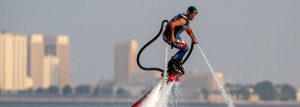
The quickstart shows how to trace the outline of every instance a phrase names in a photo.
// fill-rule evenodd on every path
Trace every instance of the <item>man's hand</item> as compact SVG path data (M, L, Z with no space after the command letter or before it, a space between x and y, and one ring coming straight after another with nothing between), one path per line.
M198 44L198 42L195 37L194 39L193 37L192 42L194 44Z
M175 37L171 38L171 44L175 44L175 38L173 38Z

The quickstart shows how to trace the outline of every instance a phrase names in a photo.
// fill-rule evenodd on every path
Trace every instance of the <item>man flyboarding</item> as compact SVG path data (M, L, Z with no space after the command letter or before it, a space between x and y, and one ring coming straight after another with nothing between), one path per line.
M178 74L182 75L186 72L182 66L186 61L189 57L192 51L193 45L198 43L198 42L194 35L190 26L190 21L194 20L194 19L198 12L196 8L193 6L189 6L186 12L187 13L183 13L179 14L169 21L167 20L163 20L161 26L161 27L157 35L142 47L138 53L137 58L137 63L140 68L147 71L158 71L162 72L162 77L164 73L164 70L160 68L152 67L147 67L143 66L140 62L140 57L144 49L150 45L152 43L161 35L161 34L163 30L163 40L167 43L173 47L174 47L180 50L171 58L172 59L168 62L167 71L167 75L171 74L173 75ZM180 35L183 31L186 31L189 36L190 36L192 41L191 47L190 51L186 42L182 39ZM167 24L164 31L163 27L164 29L164 23L167 22ZM189 49L189 51L187 55L183 60L183 58Z
M171 47L174 47L180 50L171 58L171 59L168 63L168 69L167 71L168 75L163 77L167 77L166 81L161 81L167 83L172 83L175 79L175 81L179 81L181 77L185 72L183 67L182 66L183 63L187 60L191 53L192 52L193 44L197 44L198 42L193 33L191 28L189 27L190 21L192 21L198 13L196 8L194 6L190 6L185 14L184 13L180 14L179 14L169 21L165 20L162 23L159 33L151 40L142 47L138 53L137 58L137 63L140 68L147 71L158 71L162 72L162 77L164 73L164 70L159 68L142 66L140 62L140 56L144 49L152 43L159 37L163 30L164 22L168 22L163 33L163 38L165 42L171 45ZM180 36L180 34L184 31L186 31L189 36L191 37L192 41L192 45L190 51L188 46ZM141 107L145 99L147 99L148 95L150 95L151 89L150 91L130 107ZM185 58L183 61L183 58L185 54L186 54L189 49L189 52Z
M192 21L194 19L198 12L196 8L193 6L189 6L185 15L184 13L179 14L169 21L169 22L166 27L164 32L163 33L163 38L165 42L178 49L180 50L174 55L173 55L168 63L168 71L167 71L169 74L173 72L176 73L184 74L185 72L183 67L182 66L181 62L184 56L188 50L189 48L186 42L181 38L180 34L184 31L186 31L188 35L192 38L192 42L193 44L197 44L198 42L193 33L191 28L189 27L190 21Z

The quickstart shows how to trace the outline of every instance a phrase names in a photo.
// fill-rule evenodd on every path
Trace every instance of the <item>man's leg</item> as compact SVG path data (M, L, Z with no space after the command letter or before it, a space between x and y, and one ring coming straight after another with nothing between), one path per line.
M176 47L180 50L172 57L175 61L175 63L174 63L176 67L177 68L181 71L180 73L184 74L185 72L183 67L182 66L181 62L184 56L188 50L189 48L187 44L182 40L176 40L176 44L178 44L177 46L179 47Z
M171 59L171 60L168 61L167 70L168 74L172 73L173 72L178 73L179 71L179 70L176 65L175 62L176 64L176 60L174 59L174 55ZM174 45L172 44L171 43L168 37L169 35L170 34L166 31L165 31L163 36L163 40L170 45ZM178 46L174 46L174 47L179 49L179 47Z
M179 61L183 61L182 60L184 56L188 50L189 48L187 44L183 41L177 40L179 41L174 42L179 45L176 45L179 47L176 47L180 50L173 56L174 58L175 59Z
M170 61L168 63L168 73L173 72L177 73L181 73L183 74L185 72L181 64L181 62L184 56L188 50L189 49L187 44L182 40L180 36L177 35L176 37L175 44L171 44L170 40L168 40L168 33L166 32L164 32L163 38L165 42L169 44L178 49L180 50L173 56L172 57Z

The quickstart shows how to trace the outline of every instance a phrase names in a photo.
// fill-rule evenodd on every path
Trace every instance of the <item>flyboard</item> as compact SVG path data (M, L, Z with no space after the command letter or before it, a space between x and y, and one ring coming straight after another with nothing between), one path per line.
M158 107L162 104L161 100L166 99L167 99L166 96L167 94L171 93L169 91L175 83L181 82L180 81L182 77L182 74L177 73L173 72L167 72L166 68L166 64L164 70L160 68L150 67L150 68L142 66L139 59L140 59L140 56L144 49L157 39L161 34L163 30L165 21L166 23L169 21L165 20L163 21L162 22L161 27L157 35L141 48L137 56L137 63L140 68L147 71L158 71L162 72L162 79L148 92L141 98L130 107ZM191 43L191 47L187 55L181 63L182 64L184 64L187 60L191 54L193 49L193 43ZM153 97L157 97L158 98L153 98ZM166 95L164 96L161 95ZM149 101L150 100L152 101Z

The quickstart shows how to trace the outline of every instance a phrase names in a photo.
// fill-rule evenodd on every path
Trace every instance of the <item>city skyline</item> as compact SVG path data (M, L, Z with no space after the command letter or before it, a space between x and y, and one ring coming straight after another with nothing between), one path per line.
M18 34L7 32L0 32L0 37L0 89L4 90L13 91L17 91L31 88L33 89L44 88L48 88L53 85L54 86L62 87L69 84L69 53L69 39L67 35L58 35L55 37L49 37L42 34Z
M80 94L79 87L91 87L96 89L100 86L91 83L86 85L78 84L68 84L66 82L69 77L69 72L64 72L69 61L62 61L68 59L69 54L68 50L70 41L67 35L58 35L55 37L51 37L40 34L32 34L28 35L24 34L15 34L7 32L2 32L0 35L0 89L3 93L10 92L10 91L17 95L21 93L25 94L26 92L30 97L30 90L34 90L32 94L46 94L51 90L50 86L58 86L56 91L51 94L56 95L62 95L63 86L72 85L76 93L72 95ZM98 81L103 82L101 88L108 86L112 91L112 97L117 96L130 95L127 97L133 97L141 96L145 90L149 88L149 84L143 84L146 82L151 84L155 83L160 76L147 81L131 81L137 78L150 78L156 75L139 75L135 61L138 50L138 42L134 40L130 40L128 41L120 41L115 44L115 59L116 63L115 76L115 80L109 81ZM217 103L215 104L224 102L222 95L219 91L219 87L210 72L202 72L195 69L194 70L190 70L188 74L185 74L184 79L180 84L184 95L183 99L188 99L202 103L206 102ZM244 85L236 84L228 83L226 76L221 72L216 72L215 75L221 85L226 85L227 90L234 101L239 102L259 103L265 101L265 98L256 93L260 90L255 88L259 84L252 84ZM287 84L274 84L270 82L277 93L275 96L284 96L284 86L290 86ZM295 93L296 98L293 100L286 100L299 102L300 96L300 89L296 88L296 95ZM27 70L32 71L31 67L38 67L34 69L42 69L42 72L28 72ZM250 93L246 95L241 95L240 90L245 90ZM287 101L278 97L277 97L273 101ZM38 78L32 78L29 74L39 75ZM93 95L90 88L86 95ZM43 62L38 66L36 66L38 62ZM39 92L42 88L45 92ZM40 83L33 83L38 80ZM287 99L292 99L290 95ZM259 83L264 83L267 81L263 81ZM61 80L62 77L66 80ZM118 90L123 90L123 94L122 92ZM31 62L28 65L27 62ZM62 63L67 63L63 65Z
M222 1L207 1L201 0L193 1L158 1L160 0L148 1L135 0L127 1L95 1L74 1L70 0L62 1L48 0L42 2L34 0L22 1L17 1L3 0L0 4L0 30L5 30L10 32L25 33L39 32L43 34L65 34L70 35L72 47L69 49L73 53L70 57L72 65L70 69L72 79L71 83L81 84L86 83L94 83L101 79L113 79L114 73L114 44L118 41L129 40L134 39L138 41L140 47L153 37L159 29L160 23L163 19L170 19L174 16L179 13L185 12L188 6L193 5L199 9L199 14L191 24L194 32L212 65L216 71L221 72L233 81L238 83L247 84L253 84L259 81L268 80L278 83L289 83L300 88L300 83L298 80L300 59L299 30L300 1L294 0L276 1L278 0L250 0L240 1L236 0ZM143 58L144 64L154 66L163 67L164 61L152 60L153 58L164 59L163 53L165 44L162 40L158 40L155 44L150 47ZM185 65L186 70L195 69L201 71L208 72L208 70L196 49L192 54L190 59ZM186 35L182 34L185 40L189 41Z

